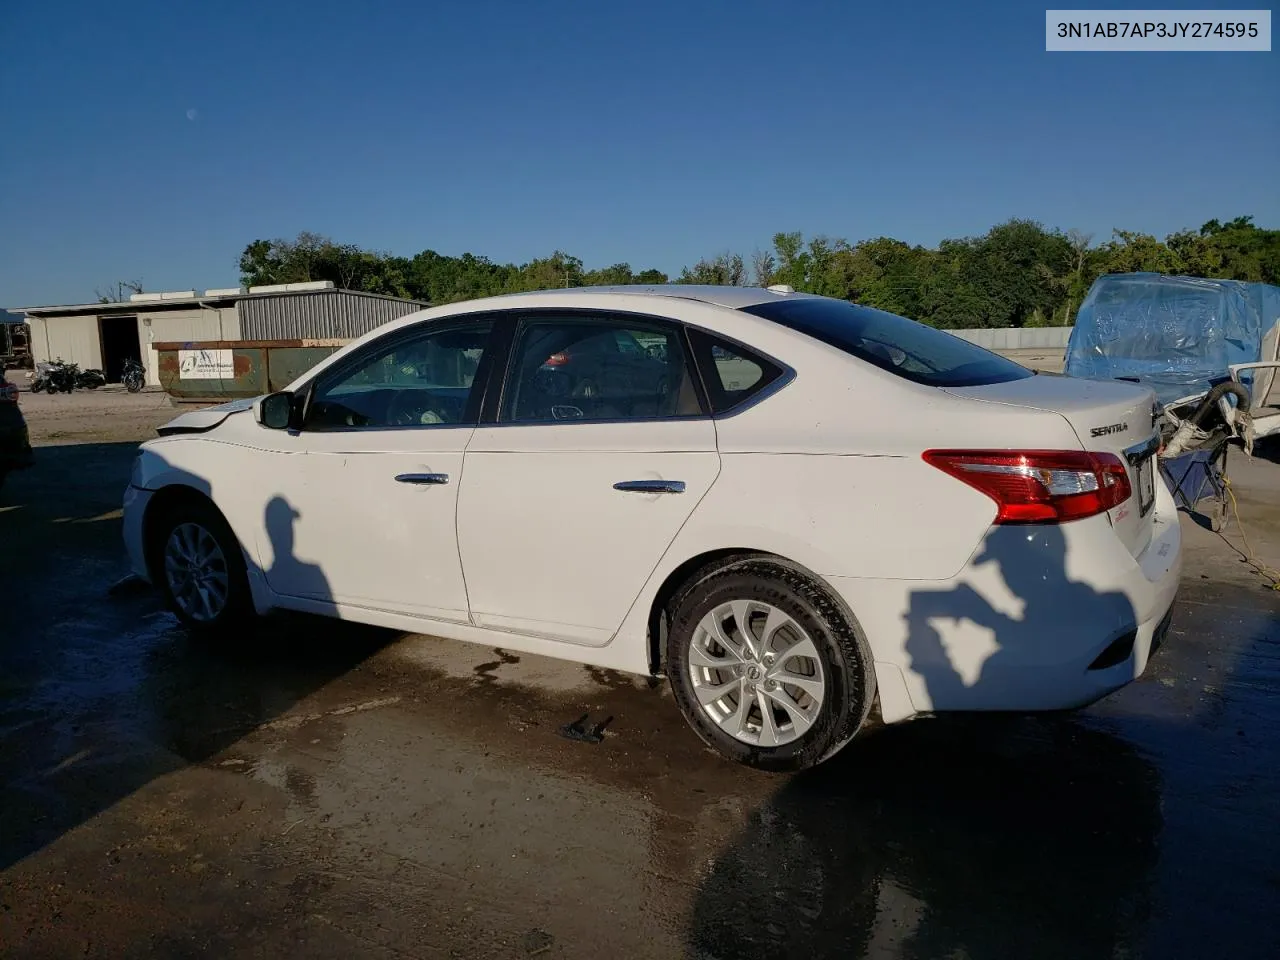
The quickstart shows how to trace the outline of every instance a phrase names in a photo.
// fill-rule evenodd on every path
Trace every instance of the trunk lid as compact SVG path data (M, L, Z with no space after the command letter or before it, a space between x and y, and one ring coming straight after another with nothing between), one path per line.
M1157 467L1155 452L1160 442L1156 427L1158 407L1153 389L1125 382L1093 380L1042 373L1028 378L981 386L944 388L952 396L978 401L1019 406L1058 414L1068 421L1085 451L1114 453L1125 463L1133 493L1129 499L1108 512L1115 532L1134 557L1140 556L1150 542L1154 521L1154 495Z

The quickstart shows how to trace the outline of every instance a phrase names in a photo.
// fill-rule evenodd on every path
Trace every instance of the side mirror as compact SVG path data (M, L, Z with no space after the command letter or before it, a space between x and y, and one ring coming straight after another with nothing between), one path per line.
M288 392L277 392L261 398L255 402L255 417L260 424L271 429L286 429L292 425L294 404L292 394Z

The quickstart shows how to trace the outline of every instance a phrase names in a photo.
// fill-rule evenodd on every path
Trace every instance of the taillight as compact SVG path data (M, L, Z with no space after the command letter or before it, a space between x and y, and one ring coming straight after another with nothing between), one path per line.
M1078 451L997 451L931 450L923 454L924 460L992 498L999 508L994 523L1001 524L1062 522L1097 515L1118 506L1131 496L1132 490L1124 463L1115 454Z
M569 354L566 350L550 355L545 362L544 366L560 366L569 362Z

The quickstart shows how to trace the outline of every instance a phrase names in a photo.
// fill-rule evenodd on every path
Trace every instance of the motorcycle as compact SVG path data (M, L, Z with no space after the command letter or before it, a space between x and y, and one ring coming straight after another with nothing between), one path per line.
M130 358L125 360L122 368L121 381L130 393L136 393L142 390L145 384L145 369L140 362Z
M28 375L30 393L71 393L76 388L93 390L106 385L107 381L102 370L95 368L81 370L77 363L70 363L58 358L53 361L37 363L35 371ZM125 359L120 380L130 393L140 392L145 385L145 368L137 360Z
M34 393L47 392L51 394L60 392L71 393L75 388L81 373L77 363L66 363L60 357L53 361L37 363L35 372L31 376L30 392Z
M91 368L80 372L75 379L75 385L77 388L93 390L106 384L106 380L105 376L101 370L95 368Z

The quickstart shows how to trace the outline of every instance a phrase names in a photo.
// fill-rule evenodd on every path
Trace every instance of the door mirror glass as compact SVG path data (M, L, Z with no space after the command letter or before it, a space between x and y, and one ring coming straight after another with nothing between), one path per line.
M278 392L264 397L258 402L257 413L258 422L271 429L287 429L291 424L293 405L293 395L288 392Z

